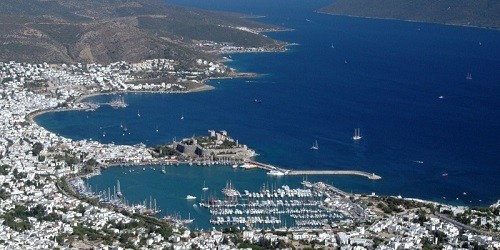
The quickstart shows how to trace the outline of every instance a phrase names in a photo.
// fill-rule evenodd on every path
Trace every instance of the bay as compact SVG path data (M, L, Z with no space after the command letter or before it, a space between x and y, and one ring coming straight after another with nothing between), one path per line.
M500 156L498 152L500 137L500 97L500 32L491 30L429 24L323 15L313 12L328 1L231 1L219 0L199 1L169 1L169 2L213 10L231 11L266 16L258 20L294 29L294 31L267 34L274 38L299 44L285 53L241 54L233 55L230 66L239 70L259 73L264 75L255 79L214 80L209 83L217 88L213 91L180 95L142 94L125 94L129 106L125 109L114 110L105 106L94 112L62 112L44 114L36 119L39 124L56 133L75 139L88 139L125 144L145 143L150 146L177 138L206 134L208 129L227 130L230 135L257 151L259 161L291 169L353 169L374 172L382 176L382 180L372 181L359 177L322 176L317 178L347 191L414 197L449 203L472 205L488 205L499 199ZM266 177L260 172L247 172L240 178L250 178L255 190L262 185ZM105 178L108 186L125 177L111 169L96 178ZM134 198L139 201L149 196L160 197L159 191L146 190ZM212 175L219 183L234 177L219 174L219 168L214 168ZM354 129L360 127L363 139L356 142L351 139ZM197 176L197 186L208 177L193 171L192 176ZM124 135L118 126L125 123L130 134ZM316 139L320 148L316 151L308 150ZM165 182L161 188L162 192L169 192L169 183ZM164 210L176 202L159 204ZM111 99L111 96L99 96L97 100ZM469 71L473 80L464 79ZM259 105L253 99L263 100ZM180 194L177 198L182 199L186 194Z

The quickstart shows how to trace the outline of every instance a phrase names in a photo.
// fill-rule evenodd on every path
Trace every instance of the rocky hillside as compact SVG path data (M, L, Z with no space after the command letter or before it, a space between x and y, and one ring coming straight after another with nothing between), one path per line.
M243 26L258 30L264 30L276 28L252 22L233 14L223 13L216 13L167 5L155 0L1 0L0 5L0 61L12 60L30 62L51 62L58 63L91 62L106 63L123 60L132 62L152 58L169 58L181 61L198 57L207 58L215 56L201 51L193 42L197 40L205 40L219 42L227 42L241 46L278 46L278 42L261 35L232 28Z

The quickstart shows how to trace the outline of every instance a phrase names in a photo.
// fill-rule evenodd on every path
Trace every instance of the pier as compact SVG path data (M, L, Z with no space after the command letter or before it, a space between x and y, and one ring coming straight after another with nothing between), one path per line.
M252 164L262 169L270 171L279 172L283 173L283 175L356 175L366 177L372 180L378 180L382 178L381 176L375 174L362 171L352 170L289 170L281 168L251 160L247 160L246 163Z
M382 177L375 174L361 171L351 170L300 170L292 170L288 172L288 175L354 175L363 176L368 178L372 180L378 180L382 178Z

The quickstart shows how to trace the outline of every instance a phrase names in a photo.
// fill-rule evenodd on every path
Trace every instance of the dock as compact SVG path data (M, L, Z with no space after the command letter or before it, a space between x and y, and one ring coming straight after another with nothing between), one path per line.
M382 177L374 173L370 173L362 171L354 170L289 170L282 168L277 167L270 165L251 160L247 160L246 163L252 164L262 169L269 171L278 171L284 173L284 175L356 175L365 177L372 180L378 180L382 178Z
M288 172L288 175L356 175L366 177L372 180L378 180L382 178L382 177L373 173L363 172L365 171L349 170L315 170L317 171L311 170L292 170Z

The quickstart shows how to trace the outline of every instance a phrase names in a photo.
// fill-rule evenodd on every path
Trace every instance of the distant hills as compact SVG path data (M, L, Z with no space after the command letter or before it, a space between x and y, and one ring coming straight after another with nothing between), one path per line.
M334 3L319 10L319 12L337 15L345 15L374 18L382 18L424 22L468 26L474 26L500 29L500 0L336 0Z
M28 62L40 62L63 63L87 62L106 63L123 60L133 62L153 58L167 58L185 61L195 58L209 58L215 56L202 51L193 44L197 40L205 40L219 42L228 42L238 46L276 46L280 43L262 35L241 30L232 27L243 26L258 30L263 30L275 28L271 26L257 23L233 14L211 12L167 5L156 0L1 0L0 5L0 61L12 60Z

